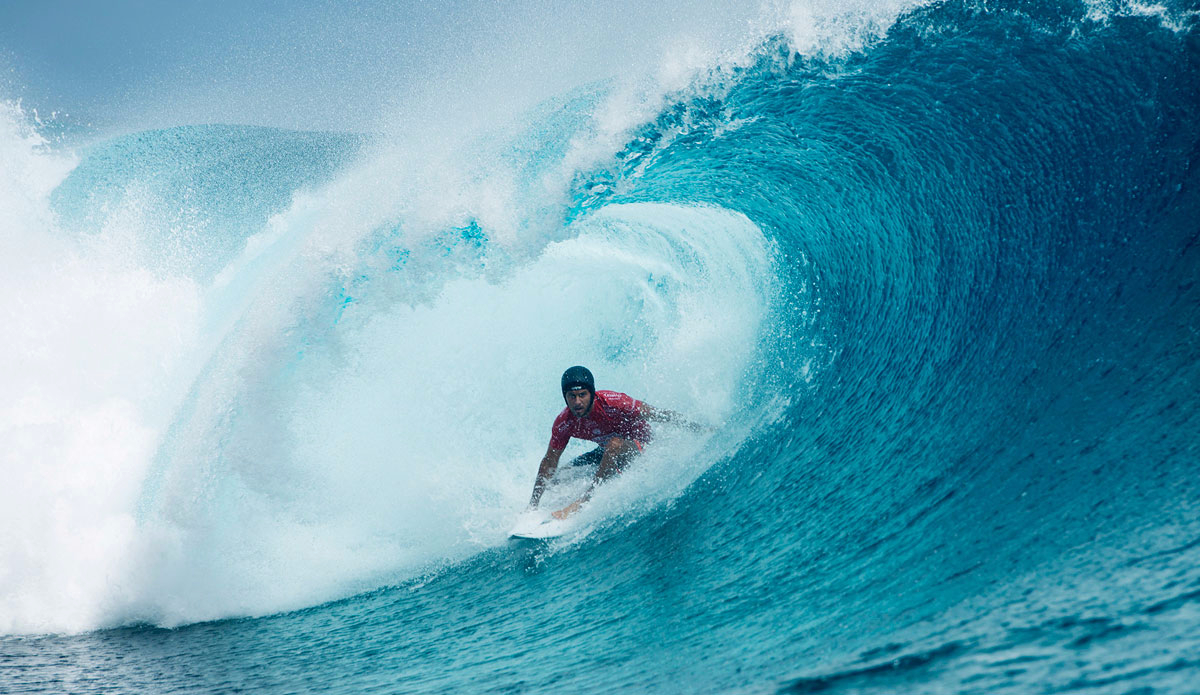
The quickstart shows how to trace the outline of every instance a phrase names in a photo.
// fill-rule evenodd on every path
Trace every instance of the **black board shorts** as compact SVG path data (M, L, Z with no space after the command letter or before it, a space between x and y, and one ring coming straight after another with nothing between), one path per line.
M596 448L583 454L577 456L568 461L566 465L572 467L581 466L598 467L604 453L604 446L597 446ZM637 440L631 440L635 445L639 453L644 450L643 443Z

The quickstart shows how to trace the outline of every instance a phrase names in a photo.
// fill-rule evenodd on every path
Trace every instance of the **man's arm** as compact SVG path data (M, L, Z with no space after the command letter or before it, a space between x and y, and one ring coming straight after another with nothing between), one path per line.
M560 510L552 512L552 516L557 519L564 519L575 513L584 503L588 501L599 484L617 474L630 457L638 452L636 446L629 441L615 436L604 445L604 452L593 479L587 489L580 498Z
M546 485L554 473L564 449L555 449L552 444L548 448L546 453L541 461L529 505L531 509L537 507Z
M639 415L648 421L676 425L697 432L711 432L713 428L694 421L674 411L661 408L655 408L644 402L641 402L638 409Z

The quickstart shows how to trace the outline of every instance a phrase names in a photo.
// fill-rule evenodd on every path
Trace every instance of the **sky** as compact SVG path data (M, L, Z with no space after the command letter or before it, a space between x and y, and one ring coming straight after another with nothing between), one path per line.
M376 130L414 101L442 100L473 109L512 99L526 107L545 97L588 81L655 69L665 53L685 45L706 50L732 43L748 24L743 4L710 0L647 2L636 0L557 2L549 0L442 0L437 2L365 0L242 0L158 0L6 0L0 1L0 100L21 101L23 108L105 132L213 122L355 132Z

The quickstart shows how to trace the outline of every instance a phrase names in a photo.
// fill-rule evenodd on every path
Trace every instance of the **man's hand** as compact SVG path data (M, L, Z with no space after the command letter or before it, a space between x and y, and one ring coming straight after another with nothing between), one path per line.
M562 520L567 518L576 512L581 507L582 502L578 500L563 508L563 509L552 512L552 515L555 519Z

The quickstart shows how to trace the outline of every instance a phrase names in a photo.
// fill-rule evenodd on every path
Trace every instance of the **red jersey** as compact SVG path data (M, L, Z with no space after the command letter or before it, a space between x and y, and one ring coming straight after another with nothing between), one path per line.
M593 405L587 416L581 418L574 416L567 407L558 415L553 424L550 447L559 450L564 449L571 437L592 441L602 445L614 435L644 443L650 439L649 425L639 413L641 402L623 393L603 390L596 391Z

